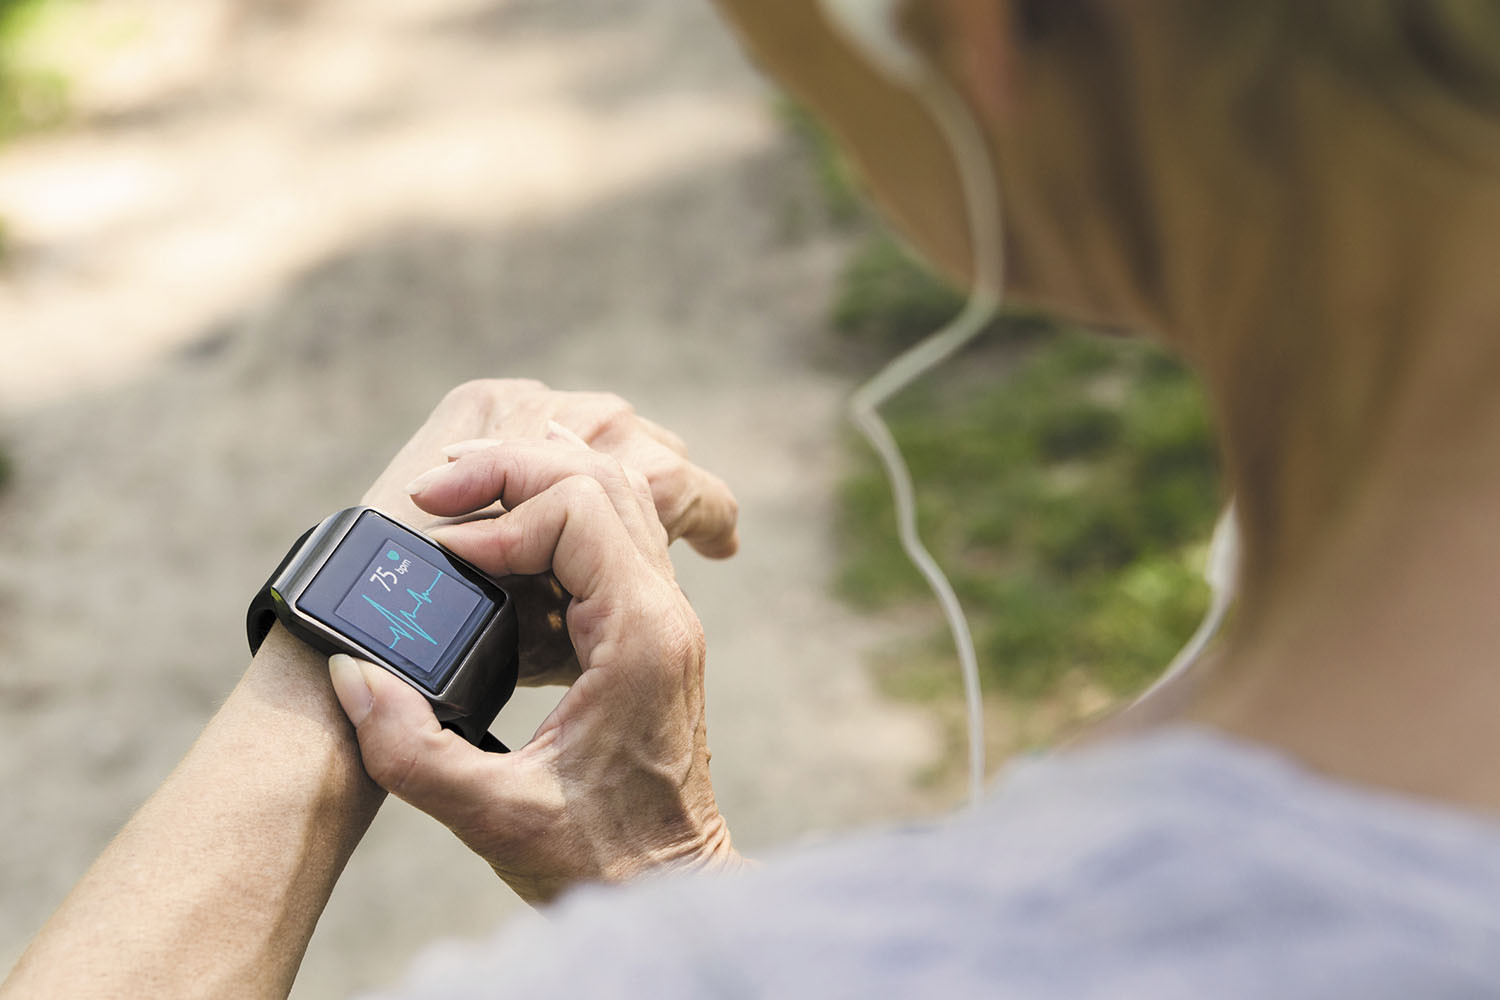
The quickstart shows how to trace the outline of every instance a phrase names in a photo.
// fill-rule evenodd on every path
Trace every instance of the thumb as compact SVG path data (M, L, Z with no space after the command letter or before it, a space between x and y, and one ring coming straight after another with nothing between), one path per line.
M440 725L426 699L410 686L380 666L339 653L329 659L330 677L339 702L354 725L365 770L378 785L449 826L463 825L479 805L505 785L506 756L484 752Z

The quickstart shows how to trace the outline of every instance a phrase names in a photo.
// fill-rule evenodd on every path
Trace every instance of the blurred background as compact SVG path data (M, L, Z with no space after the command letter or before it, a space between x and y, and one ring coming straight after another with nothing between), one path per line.
M469 377L529 375L563 388L609 388L686 437L698 461L725 476L742 500L742 555L723 565L676 553L680 577L709 635L715 784L739 845L754 853L860 823L930 816L961 795L961 685L940 617L895 545L884 480L841 416L849 390L895 352L941 325L959 298L911 260L860 204L850 173L813 122L756 76L705 2L614 0L0 0L0 739L0 899L0 963L7 967L95 855L181 755L244 667L243 606L294 537L329 511L353 502L446 390ZM1186 639L1206 603L1197 573L1220 496L1203 402L1183 370L1147 346L1098 339L1017 310L957 362L897 400L890 415L919 479L924 527L973 615L986 678L992 759L1054 739L1138 689ZM315 936L294 996L333 997L392 981L430 941L479 936L524 908L440 826L393 801L356 854ZM546 690L521 695L496 725L503 739L522 743L559 695Z

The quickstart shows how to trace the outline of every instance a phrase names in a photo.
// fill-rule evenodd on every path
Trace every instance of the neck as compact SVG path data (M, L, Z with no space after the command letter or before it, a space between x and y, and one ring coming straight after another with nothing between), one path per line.
M1198 352L1224 425L1230 475L1239 497L1246 560L1234 632L1194 690L1188 716L1281 748L1338 777L1500 813L1500 724L1500 329L1500 285L1493 273L1500 251L1500 198L1457 188L1384 188L1374 172L1299 212L1272 263L1261 269L1268 290L1233 318L1237 328L1214 333L1221 350Z

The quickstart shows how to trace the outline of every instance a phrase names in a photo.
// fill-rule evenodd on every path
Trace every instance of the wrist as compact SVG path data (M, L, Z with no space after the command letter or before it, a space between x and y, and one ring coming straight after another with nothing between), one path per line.
M182 762L116 837L40 933L7 984L26 996L286 995L318 917L345 862L377 810L384 794L364 773L353 736L334 699L322 658L277 628Z
M734 848L728 824L716 810L703 825L697 847L690 854L666 861L657 866L661 871L682 872L731 873L749 867L752 863Z
M284 760L296 760L299 771L320 773L323 780L316 783L315 794L330 807L371 816L386 794L365 774L355 734L334 693L325 656L297 639L278 624L273 628L228 700L217 722L225 723L227 739L247 732Z
M455 834L490 863L493 870L527 905L545 908L576 888L592 884L619 886L644 877L697 873L732 873L753 865L733 848L728 824L715 808L692 824L691 831L668 832L658 825L647 835L638 834L623 842L602 834L607 822L604 817L569 817L559 802L550 809L539 805L534 814L524 808L509 812L507 818L516 827L508 833L512 843L539 847L537 854L523 849L509 864L503 859L512 852L483 833L455 828Z
M666 843L641 852L633 861L626 861L607 875L606 882L623 882L646 876L696 873L713 874L734 872L744 868L747 862L733 846L728 823L715 808L698 817L690 834L676 836Z

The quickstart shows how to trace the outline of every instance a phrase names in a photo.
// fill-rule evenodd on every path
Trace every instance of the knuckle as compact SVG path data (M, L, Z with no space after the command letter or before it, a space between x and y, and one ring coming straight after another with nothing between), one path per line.
M493 407L496 399L492 380L476 379L463 382L448 391L438 405L437 410L444 413L487 414Z
M641 662L644 673L676 690L684 682L691 684L703 671L707 653L706 637L696 614L677 586L668 583L636 592L629 619L639 625L631 631L646 640Z
M697 502L698 498L692 476L684 463L674 463L655 470L648 476L649 488L659 513L664 521L673 525L682 520Z
M634 489L630 472L617 458L610 455L600 453L595 456L593 466L595 478L608 489L613 488L619 490Z
M471 463L462 474L465 495L477 499L476 495L480 490L487 494L485 500L499 500L517 483L523 472L516 457L501 449L491 448L460 460Z
M496 483L522 472L524 468L523 459L512 450L502 446L492 446L475 453L471 456L465 456L459 460L472 459L477 467L487 473Z
M661 437L663 445L669 449L679 454L686 454L688 450L687 441L674 431L669 428L656 425L657 432Z
M686 464L681 462L673 462L659 466L648 473L648 477L653 493L660 499L686 498L694 489L693 479Z
M478 414L486 416L494 412L502 400L520 395L540 393L549 391L545 383L532 379L504 378L480 378L465 381L450 389L440 402L437 409L444 413Z
M626 467L623 471L632 490L644 500L652 500L652 492L649 480L645 474L637 469Z
M590 508L609 503L605 488L596 477L585 475L572 475L562 480L556 488L569 507Z
M600 436L605 436L632 421L635 414L634 406L616 393L601 392L584 394L580 400L582 404L581 422L583 426L579 433L584 440L591 441Z
M623 397L613 392L595 393L597 404L602 412L613 415L633 415L635 411L633 405Z

